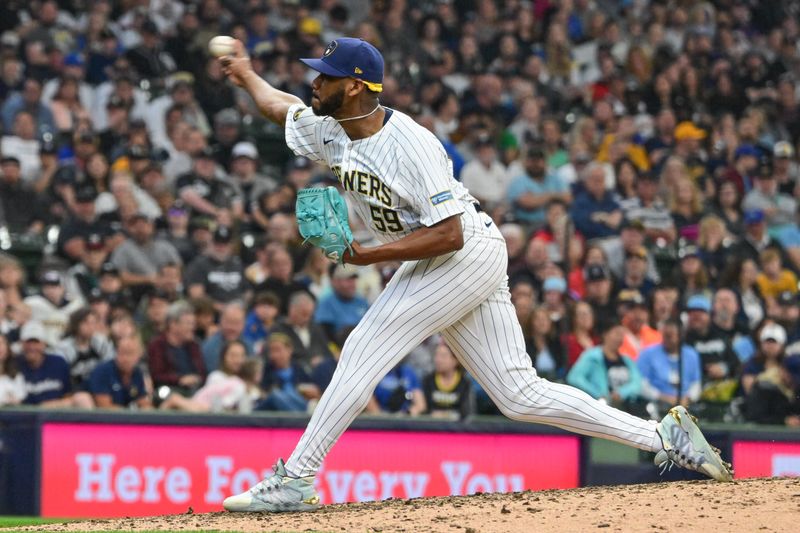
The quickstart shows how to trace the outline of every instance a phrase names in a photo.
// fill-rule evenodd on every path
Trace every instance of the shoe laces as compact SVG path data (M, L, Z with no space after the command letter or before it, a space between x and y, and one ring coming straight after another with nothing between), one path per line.
M688 433L677 424L670 427L670 438L674 446L669 449L665 449L668 459L661 464L662 470L662 474L666 471L670 470L676 464L686 469L696 470L707 460L704 454L695 450L689 437Z
M270 476L264 479L250 489L250 492L254 494L262 494L266 492L270 492L278 489L282 486L281 476L277 474L275 466L273 469L274 473Z

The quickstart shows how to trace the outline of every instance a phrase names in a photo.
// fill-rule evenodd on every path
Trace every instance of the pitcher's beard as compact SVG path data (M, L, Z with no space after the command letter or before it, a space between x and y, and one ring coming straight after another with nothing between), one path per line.
M333 114L341 108L344 98L344 87L341 90L334 94L324 101L318 98L317 99L318 104L315 106L312 100L312 110L316 116L333 116Z

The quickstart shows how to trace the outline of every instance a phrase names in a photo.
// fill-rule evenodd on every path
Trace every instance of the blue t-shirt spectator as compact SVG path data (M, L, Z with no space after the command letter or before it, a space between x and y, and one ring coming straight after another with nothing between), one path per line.
M68 364L64 358L56 355L45 354L43 363L36 369L31 368L23 357L19 359L19 366L25 380L27 395L23 403L30 405L37 405L50 400L57 400L63 398L72 392L71 384L70 369Z
M602 199L599 200L586 191L581 191L576 196L571 208L571 216L577 230L588 240L613 236L618 234L619 228L612 227L597 220L597 216L601 214L607 215L620 210L620 206L614 198L612 193L606 192Z
M682 371L680 377L678 373L678 357L672 357L667 354L662 343L642 350L638 358L637 363L643 379L646 380L647 384L661 394L676 396L679 380L681 384L681 397L692 396L693 391L699 391L701 380L701 374L700 357L694 349L685 345L681 346Z
M414 391L421 391L421 385L417 376L411 367L401 363L388 373L378 384L375 390L374 395L382 411L391 412L407 412L411 405L411 393Z
M90 374L88 385L88 391L94 395L103 394L110 395L114 405L126 407L143 397L147 394L142 370L138 366L134 370L130 382L125 385L114 360L101 363Z
M619 360L614 362L609 361L605 358L602 346L596 346L583 352L567 375L566 379L567 383L583 390L596 399L603 398L610 398L612 392L617 392L624 401L637 399L641 390L641 375L636 365L629 357L621 355Z
M515 178L511 183L507 191L508 202L513 206L513 213L516 220L525 223L541 223L545 221L547 204L535 209L526 209L518 205L517 200L526 193L531 193L537 195L541 195L547 193L564 193L570 190L555 173L546 173L544 177L541 181L532 178L526 174L521 175Z
M343 298L334 291L320 299L313 320L327 329L329 334L334 336L345 327L354 326L359 322L366 312L369 306L368 302L363 297L356 295L349 299Z

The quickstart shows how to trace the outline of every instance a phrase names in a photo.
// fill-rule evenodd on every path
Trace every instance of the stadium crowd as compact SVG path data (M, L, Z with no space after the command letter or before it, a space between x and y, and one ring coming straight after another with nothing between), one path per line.
M382 50L387 65L381 104L409 114L437 135L453 161L455 174L492 216L508 242L509 288L533 364L541 376L565 382L638 415L655 417L671 404L691 405L705 418L800 426L800 159L800 2L793 0L531 0L315 0L10 0L0 4L0 405L30 404L44 407L170 409L195 412L310 411L331 379L342 344L398 265L340 266L301 242L293 215L295 194L301 187L338 185L331 171L289 154L279 129L260 118L248 96L225 80L219 63L205 51L211 36L228 33L245 43L256 71L275 86L309 101L311 73L295 58L320 56L330 40L347 35L366 39ZM367 411L457 418L496 412L489 398L462 369L447 345L432 337L381 380ZM372 240L365 223L351 218L358 241Z

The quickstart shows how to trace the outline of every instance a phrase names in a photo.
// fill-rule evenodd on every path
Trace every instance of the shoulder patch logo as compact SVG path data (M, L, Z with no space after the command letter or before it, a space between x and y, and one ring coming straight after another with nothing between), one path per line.
M447 201L453 199L453 196L451 190L447 190L438 193L430 197L431 204L435 206Z
M326 48L323 54L323 57L327 57L331 55L335 50L337 48L338 44L336 40L332 40Z
M306 108L301 108L294 112L293 117L293 121L297 121L300 116Z

